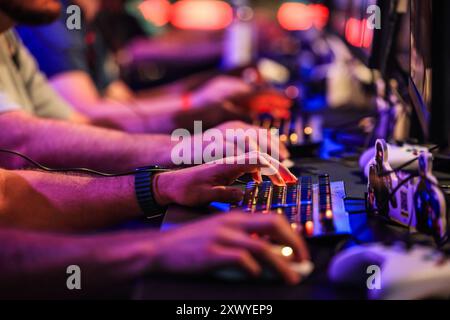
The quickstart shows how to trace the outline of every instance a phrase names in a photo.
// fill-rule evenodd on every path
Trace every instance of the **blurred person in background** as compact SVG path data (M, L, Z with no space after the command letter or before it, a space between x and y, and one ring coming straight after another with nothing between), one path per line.
M247 118L249 112L244 107L240 107L239 98L252 93L252 88L239 78L220 76L210 81L198 89L191 92L183 92L158 95L150 98L138 98L113 70L114 60L95 21L102 4L101 0L75 0L71 1L62 1L63 9L73 4L78 5L82 10L81 30L69 30L66 25L67 15L62 14L57 21L45 26L21 26L17 28L25 44L36 58L41 69L47 76L53 87L67 102L87 117L106 117L117 123L122 115L131 114L142 117L147 124L143 132L158 133L169 133L178 127L187 127L179 124L173 125L173 118L203 120L210 127L228 120ZM181 46L177 50L182 54L189 49Z
M224 41L223 30L184 30L175 28L169 25L172 7L168 0L145 1L139 0L102 0L102 8L95 21L108 46L119 58L122 62L131 64L138 63L143 60L172 63L187 63L196 65L201 64L205 66L216 66L222 57Z
M88 167L101 170L121 171L154 164L164 166L173 166L171 153L176 143L167 135L126 134L119 131L96 128L98 126L136 133L147 132L152 122L170 131L177 128L192 126L193 120L199 119L195 109L188 113L173 112L170 118L158 117L154 114L146 116L125 108L120 111L108 113L109 107L89 118L72 110L49 85L47 80L39 70L34 60L10 29L18 22L36 25L51 22L59 16L62 4L55 0L34 0L25 2L17 0L0 0L0 125L2 129L0 143L1 147L22 151L38 161L50 166L67 167ZM6 161L2 159L1 163L8 168L22 168L25 162L12 158ZM208 117L205 127L212 122L223 120L216 108ZM245 128L245 124L236 122L220 126L219 130L225 132L227 128ZM81 97L85 94L84 90L78 93Z

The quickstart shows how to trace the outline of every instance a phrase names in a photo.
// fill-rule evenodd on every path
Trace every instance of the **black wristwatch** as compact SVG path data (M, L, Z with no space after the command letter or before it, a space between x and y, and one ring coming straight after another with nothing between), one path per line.
M135 178L135 192L138 203L140 207L146 218L150 219L156 216L162 215L166 213L168 207L163 207L159 205L156 201L154 196L153 185L153 180L155 175L164 172L168 170L160 168L156 166L151 167L144 167L136 169Z

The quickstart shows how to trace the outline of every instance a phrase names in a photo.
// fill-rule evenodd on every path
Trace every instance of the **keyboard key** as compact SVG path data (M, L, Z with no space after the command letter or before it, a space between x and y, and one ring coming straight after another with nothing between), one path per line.
M271 182L267 181L266 181L259 185L258 189L258 193L256 201L256 206L255 210L258 212L267 212L270 210L271 206L272 184Z
M286 198L286 206L298 206L298 202L300 187L298 183L294 183L296 184L289 184L287 185Z
M301 185L300 211L300 218L303 225L309 221L313 221L313 192L312 177L302 177L300 181Z
M287 219L290 224L294 223L298 224L300 223L299 218L298 211L298 207L296 206L288 206L282 209L283 213Z
M272 199L272 203L271 208L275 210L276 209L282 208L285 206L286 200L286 195L287 187L285 186L273 186Z
M245 191L244 198L241 205L244 211L248 212L252 212L254 211L254 207L256 203L256 199L258 192L258 184L254 182L251 182L247 184Z
M267 213L272 210L275 213L285 216L293 229L304 234L307 237L314 237L342 235L348 235L351 231L349 221L344 202L345 194L345 187L343 182L335 182L331 183L329 175L322 175L318 177L318 184L314 184L312 177L299 177L299 182L285 186L275 186L269 180L260 184L253 182L247 184L243 201L240 206L244 211L249 213L260 212Z
M333 232L335 229L334 225L332 201L331 184L329 175L320 175L319 178L319 214L322 226L326 232Z

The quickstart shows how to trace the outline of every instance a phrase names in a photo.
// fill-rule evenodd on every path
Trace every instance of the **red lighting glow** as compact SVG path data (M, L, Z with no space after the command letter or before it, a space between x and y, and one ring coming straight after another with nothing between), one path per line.
M293 102L289 99L283 95L277 92L272 91L268 91L259 94L255 96L249 101L249 105L250 109L258 113L267 113L272 114L275 118L287 119L290 114L290 110L292 106Z
M145 19L152 23L156 26L161 27L167 24L169 21L171 6L170 2L167 0L144 0L138 7L141 13Z
M351 18L346 22L345 35L346 40L354 47L366 48L370 48L372 44L374 35L373 31L367 27L367 19L360 20L355 18Z
M313 4L309 5L301 3L288 2L283 4L282 4L278 11L278 19L279 23L284 29L292 31L305 31L314 27L319 30L322 30L328 22L329 16L329 10L326 6L319 4Z
M310 8L313 12L314 17L314 21L313 23L316 29L321 30L327 25L329 18L330 13L328 8L326 6L319 4L314 4L316 5L311 5L309 6Z
M223 1L191 0L182 0L172 4L171 22L174 26L181 29L198 30L220 30L229 26L233 19L233 11L230 5Z

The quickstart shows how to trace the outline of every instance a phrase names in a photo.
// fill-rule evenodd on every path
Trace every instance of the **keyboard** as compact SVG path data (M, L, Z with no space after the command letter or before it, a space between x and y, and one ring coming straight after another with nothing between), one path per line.
M275 118L270 115L266 114L261 115L258 119L253 122L253 124L268 130L276 130L280 137L280 141L284 143L289 148L294 149L298 147L311 146L316 146L321 144L323 140L322 131L322 118L319 116L315 116L299 115L293 112L290 118L284 119Z
M304 234L304 236L312 238L349 235L351 231L349 216L346 211L344 201L346 195L344 182L330 182L330 175L320 175L316 184L311 177L300 177L298 183L292 184L285 186L275 186L269 181L265 181L259 184L254 182L248 183L245 188L245 193L243 201L237 206L249 214L256 213L268 213L272 212L286 216L293 229L298 230Z

